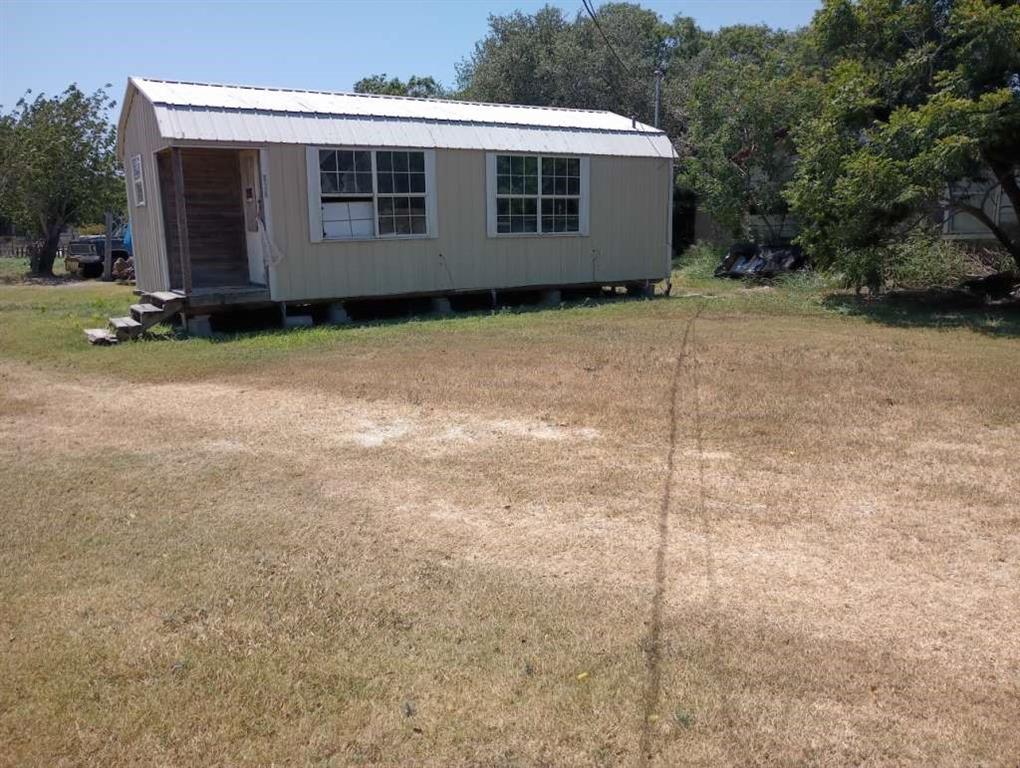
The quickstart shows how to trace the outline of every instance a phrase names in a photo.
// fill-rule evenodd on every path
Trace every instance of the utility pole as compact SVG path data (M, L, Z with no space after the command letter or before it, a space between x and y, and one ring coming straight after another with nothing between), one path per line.
M104 261L103 280L108 281L113 281L112 268L113 261L112 256L112 240L113 218L112 212L108 211L105 214L105 230L104 253Z
M658 129L660 125L661 95L661 85L663 74L661 67L655 69L655 92L654 115L654 127Z

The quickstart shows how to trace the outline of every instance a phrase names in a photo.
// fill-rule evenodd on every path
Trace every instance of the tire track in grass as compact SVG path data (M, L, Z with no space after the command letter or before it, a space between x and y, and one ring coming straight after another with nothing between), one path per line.
M641 703L642 709L641 730L639 746L639 766L648 766L652 758L652 737L661 698L662 676L662 616L666 593L666 555L669 543L670 521L679 430L677 426L679 385L685 362L690 359L692 363L692 382L695 419L695 440L698 453L698 495L697 502L703 525L708 527L704 515L704 473L702 455L701 415L698 391L697 363L694 354L694 327L705 305L701 305L686 324L680 345L679 353L674 363L669 392L669 444L665 476L658 517L658 544L655 563L655 587L653 595L649 631L643 644L646 654L647 677ZM714 591L714 573L709 542L706 534L706 562L709 579Z

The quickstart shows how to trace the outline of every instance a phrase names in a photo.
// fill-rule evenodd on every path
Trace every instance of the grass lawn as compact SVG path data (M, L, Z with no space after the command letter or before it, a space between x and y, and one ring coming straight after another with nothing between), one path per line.
M91 349L80 332L130 304L130 288L93 282L0 284L0 765L628 766L633 765L1017 765L1020 718L1020 322L1014 314L911 312L830 296L810 278L770 288L712 281L695 270L677 277L673 298L205 339L165 338Z

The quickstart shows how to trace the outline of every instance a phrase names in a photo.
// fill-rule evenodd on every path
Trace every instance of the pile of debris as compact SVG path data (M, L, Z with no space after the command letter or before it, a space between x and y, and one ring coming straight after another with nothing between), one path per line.
M133 257L129 256L127 258L119 257L112 263L112 275L113 279L121 283L135 282L135 271L133 261Z
M801 248L793 245L777 246L765 246L752 243L740 243L732 245L723 260L714 271L715 277L744 278L755 278L766 279L808 268L809 263Z

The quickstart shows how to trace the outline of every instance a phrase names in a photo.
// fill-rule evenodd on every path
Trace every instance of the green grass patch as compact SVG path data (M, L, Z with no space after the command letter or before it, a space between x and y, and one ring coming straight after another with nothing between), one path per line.
M105 327L109 317L124 314L136 298L131 287L94 281L0 284L0 356L40 364L136 380L174 379L198 378L227 373L291 358L313 357L327 351L357 350L367 345L393 348L395 353L422 344L440 343L447 334L462 337L465 342L495 334L519 337L522 342L564 341L576 334L584 334L601 321L669 320L700 307L705 314L810 315L911 327L960 327L995 335L1020 335L1016 317L1000 311L956 313L951 317L929 310L892 309L879 302L862 303L835 289L831 279L811 271L759 283L710 277L719 254L702 247L680 261L673 275L673 300L616 300L579 302L553 309L532 306L458 314L447 317L420 316L341 327L323 326L293 330L265 330L201 338L192 337L166 326L159 327L144 340L106 348L89 346L82 332L87 327Z

